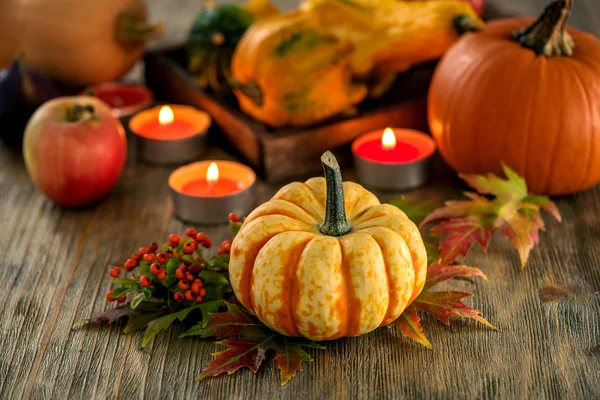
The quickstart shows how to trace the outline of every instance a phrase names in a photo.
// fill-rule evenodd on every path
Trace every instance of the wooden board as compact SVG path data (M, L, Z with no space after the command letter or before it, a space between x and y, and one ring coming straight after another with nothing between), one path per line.
M390 126L427 130L426 107L425 98L434 68L434 64L428 64L414 69L400 76L389 93L377 100L366 101L359 105L359 115L346 117L337 117L313 127L273 129L243 114L238 107L234 97L217 97L202 90L184 67L185 54L181 49L158 53L148 53L145 59L146 71L146 83L155 93L157 97L168 101L193 105L210 113L214 121L224 136L268 182L278 182L318 171L322 168L318 157L326 150L334 151L343 166L351 161L348 143L361 134L365 132Z

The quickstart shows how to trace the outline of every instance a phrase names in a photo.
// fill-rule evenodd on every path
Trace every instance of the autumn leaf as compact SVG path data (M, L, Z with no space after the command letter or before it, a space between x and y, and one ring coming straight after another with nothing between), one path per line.
M545 230L545 225L541 215L542 210L547 212L560 222L561 217L557 207L548 197L528 194L525 180L507 166L503 165L506 180L492 174L484 175L459 175L465 182L480 193L464 193L470 200L449 201L442 207L432 212L422 221L421 226L442 220L430 229L431 237L440 239L439 245L441 262L446 265L453 262L460 256L465 257L474 244L479 244L486 251L493 233L498 232L509 239L512 246L518 252L522 268L526 265L530 252L539 241L539 232Z
M445 265L438 261L429 265L426 281L422 292L393 324L399 329L403 336L408 337L430 348L432 347L425 334L417 311L429 313L444 324L450 325L450 317L456 317L469 318L479 322L495 330L498 330L480 315L479 311L464 304L461 299L472 296L470 292L454 291L430 291L431 288L442 282L454 279L461 279L478 276L487 281L487 277L478 268L464 265Z
M390 202L390 204L402 210L411 221L418 225L430 214L434 211L439 203L436 205L430 201L420 202L416 202L412 200L407 196L403 196L399 198Z
M264 359L267 348L265 346L271 340L271 336L267 338L235 338L223 340L215 343L228 346L227 350L213 354L216 358L208 364L208 365L202 372L197 379L200 380L207 377L214 376L227 372L229 375L243 367L248 367L255 373L261 365Z
M280 371L281 385L284 385L300 371L302 370L302 362L313 362L312 357L304 351L303 347L307 347L319 349L324 349L324 347L312 341L308 340L287 337L278 333L269 344L271 349L275 350L275 357Z
M463 265L445 265L438 261L437 261L428 265L427 275L423 290L426 291L432 287L440 283L448 280L478 276L484 279L484 281L488 281L488 279L480 269L475 267Z
M182 335L182 337L191 336L199 336L203 338L212 337L216 337L217 339L228 338L236 336L243 336L247 337L260 336L266 328L260 321L237 305L226 301L227 311L218 313L210 313L208 318L205 323L203 322L194 326Z
M403 336L408 337L431 349L432 345L425 336L423 328L420 322L420 318L415 308L410 304L393 324L399 329Z
M297 372L301 370L302 362L312 361L310 355L304 351L303 347L323 349L318 343L304 339L287 337L271 330L237 304L230 302L226 302L227 312L211 313L208 323L203 326L199 324L187 331L183 336L215 337L224 340L215 343L228 346L227 350L214 354L215 360L211 361L198 378L202 379L209 376L215 376L226 372L230 374L243 367L247 367L256 372L265 358L266 351L273 350L279 367L282 385L288 382Z
M101 323L111 324L121 320L121 319L128 318L128 322L125 328L125 333L144 328L151 321L164 315L161 310L161 303L146 302L135 310L131 308L129 304L124 305L101 312L87 319L83 319L79 320L73 325L72 329L76 329L87 324L103 324Z

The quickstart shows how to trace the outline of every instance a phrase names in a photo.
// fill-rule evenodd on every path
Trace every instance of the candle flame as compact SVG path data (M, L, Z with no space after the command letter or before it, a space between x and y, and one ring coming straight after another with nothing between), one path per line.
M217 164L213 161L209 166L207 170L206 177L206 179L209 184L213 184L217 182L219 179L219 170Z
M390 150L395 148L396 146L396 138L394 133L392 129L390 128L386 128L383 133L381 141L383 149L386 150Z
M174 115L172 109L168 106L162 106L160 110L158 120L159 118L159 123L162 125L166 125L172 123L174 119Z

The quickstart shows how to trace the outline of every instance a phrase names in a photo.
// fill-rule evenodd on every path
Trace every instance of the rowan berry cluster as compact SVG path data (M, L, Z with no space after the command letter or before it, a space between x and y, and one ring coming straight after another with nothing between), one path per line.
M120 266L115 266L108 272L114 283L123 286L108 292L106 297L108 301L126 302L127 294L139 292L148 299L159 292L168 296L167 301L201 303L208 293L200 276L206 261L202 258L202 249L212 247L212 241L204 232L198 232L193 228L188 228L185 235L170 234L167 243L160 247L156 243L152 243L146 247L142 247ZM231 245L226 246L222 244L220 248L221 254L227 253ZM123 268L130 277L119 278Z

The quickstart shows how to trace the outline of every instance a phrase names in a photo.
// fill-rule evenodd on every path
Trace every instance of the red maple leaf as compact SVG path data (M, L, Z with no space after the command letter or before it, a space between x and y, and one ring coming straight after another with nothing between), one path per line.
M227 301L227 312L210 313L210 319L205 323L201 323L191 328L183 336L216 337L223 340L216 343L228 346L227 350L214 354L216 358L202 371L199 379L210 376L215 376L226 372L230 374L243 367L247 367L256 372L265 358L265 353L269 350L273 350L279 367L282 385L288 382L296 373L302 369L302 362L312 361L310 355L304 351L304 347L323 349L318 343L309 340L287 337L271 330L261 323L258 319L236 304Z
M498 330L481 316L480 311L466 305L461 300L472 295L468 292L454 291L429 291L434 286L447 280L466 278L477 275L487 281L487 277L477 268L464 265L445 265L439 262L434 262L429 266L426 280L423 291L393 324L398 328L403 335L431 348L431 344L426 337L417 311L429 313L444 324L450 325L450 317L460 317L473 319L493 329Z
M541 209L547 212L560 222L561 218L557 207L547 196L529 195L525 180L504 164L503 168L507 179L500 178L492 174L484 175L461 175L461 178L480 193L464 193L470 200L462 201L449 201L442 207L434 211L423 220L421 226L436 221L443 220L432 227L430 232L432 237L442 238L439 245L442 264L450 264L460 256L465 257L476 242L486 251L492 235L497 231L510 240L512 246L518 251L522 268L526 264L531 250L539 241L539 231L545 230L545 225L541 215ZM480 194L492 196L491 199Z

